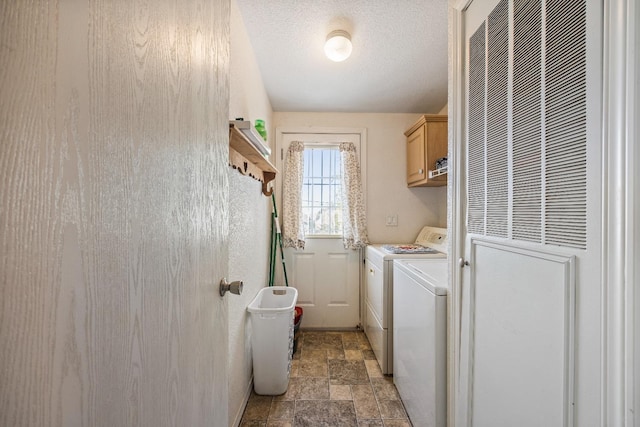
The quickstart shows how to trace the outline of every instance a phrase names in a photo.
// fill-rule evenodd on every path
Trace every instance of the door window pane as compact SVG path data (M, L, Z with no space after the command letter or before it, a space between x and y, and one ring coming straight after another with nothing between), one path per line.
M342 208L341 177L342 171L340 159L340 153L337 147L325 147L321 148L305 148L304 155L304 165L302 199L302 216L306 236L319 235L342 235Z

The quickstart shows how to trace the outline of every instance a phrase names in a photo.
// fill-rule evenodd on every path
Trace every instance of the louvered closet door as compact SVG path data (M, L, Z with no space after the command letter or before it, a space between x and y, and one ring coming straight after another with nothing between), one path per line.
M457 175L464 188L466 210L461 229L465 230L465 256L469 264L463 272L461 332L460 387L456 424L462 426L597 426L600 418L601 317L600 252L601 242L600 123L601 5L597 2L582 0L474 0L465 13L465 54L463 111L464 129L463 148L467 166Z

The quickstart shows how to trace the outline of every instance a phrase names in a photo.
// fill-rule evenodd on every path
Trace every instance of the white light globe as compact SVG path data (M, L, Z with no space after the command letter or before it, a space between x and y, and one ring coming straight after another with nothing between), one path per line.
M327 37L324 47L325 55L331 60L337 62L343 61L349 57L352 51L352 45L349 33L342 30L331 31Z

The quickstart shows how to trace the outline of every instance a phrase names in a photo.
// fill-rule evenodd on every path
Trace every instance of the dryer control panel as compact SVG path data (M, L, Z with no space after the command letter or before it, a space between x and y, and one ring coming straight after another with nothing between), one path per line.
M416 239L415 243L423 246L428 247L435 249L440 252L446 253L448 252L448 248L447 229L438 227L424 226Z

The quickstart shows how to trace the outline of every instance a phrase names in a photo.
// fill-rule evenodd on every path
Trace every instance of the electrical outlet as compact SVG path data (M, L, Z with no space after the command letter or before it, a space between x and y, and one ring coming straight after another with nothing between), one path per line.
M397 214L390 214L386 216L386 226L397 226L398 224L398 218Z

